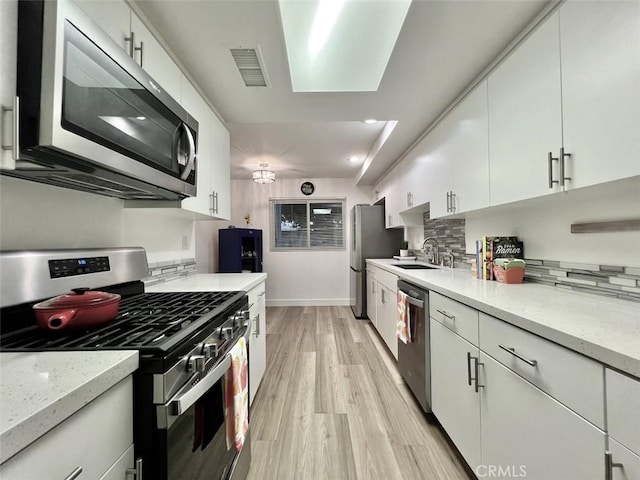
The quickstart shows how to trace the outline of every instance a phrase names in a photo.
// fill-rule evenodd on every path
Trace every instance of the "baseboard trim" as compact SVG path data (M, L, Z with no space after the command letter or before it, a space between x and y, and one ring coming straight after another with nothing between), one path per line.
M338 299L267 299L266 304L269 307L303 306L350 306L350 299L336 298Z

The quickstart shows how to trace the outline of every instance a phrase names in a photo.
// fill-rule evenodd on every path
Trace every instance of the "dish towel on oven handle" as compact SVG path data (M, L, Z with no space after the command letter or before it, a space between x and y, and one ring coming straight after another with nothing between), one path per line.
M225 373L225 417L227 448L235 447L237 451L241 451L249 426L248 422L249 404L248 381L248 360L246 341L242 336L232 348L230 352L232 364L231 368Z
M396 336L399 339L405 344L413 342L410 324L410 306L407 294L400 290L399 289L397 296L397 313Z

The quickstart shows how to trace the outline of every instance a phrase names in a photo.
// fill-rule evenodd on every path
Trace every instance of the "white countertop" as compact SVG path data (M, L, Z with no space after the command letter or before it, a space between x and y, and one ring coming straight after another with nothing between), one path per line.
M191 275L180 279L157 284L144 288L148 292L178 292L201 291L247 291L265 281L267 277L267 273L217 273L215 274L201 274Z
M4 462L136 370L138 366L138 351L111 351L89 352L72 352L0 353L0 464Z
M640 378L640 304L634 302L568 290L534 283L504 284L494 281L477 280L470 272L460 269L406 270L392 266L399 261L391 259L374 259L367 262L391 272L412 283L442 294L485 313L522 328L610 366Z

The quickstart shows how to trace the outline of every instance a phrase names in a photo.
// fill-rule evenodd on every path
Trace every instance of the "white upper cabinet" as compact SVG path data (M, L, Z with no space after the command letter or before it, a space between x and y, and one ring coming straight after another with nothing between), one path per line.
M131 31L134 32L134 39L137 48L134 52L134 59L151 77L159 82L166 92L168 92L177 102L181 102L181 82L182 74L179 68L172 59L159 42L136 15L132 12L131 19Z
M78 5L119 45L134 58L137 63L167 92L177 101L180 102L181 86L181 72L179 68L162 46L140 19L123 0L79 0Z
M558 12L551 16L520 45L488 78L489 139L490 145L490 180L491 206L561 191L560 183L550 183L559 179L558 161L550 160L550 152L556 158L562 145L559 25Z
M211 157L212 189L211 188L212 209L211 215L219 219L230 220L230 135L228 130L218 118L213 111L210 111L211 139L210 139L212 159Z
M560 35L562 82L563 141L565 152L572 154L566 161L566 173L572 179L565 184L569 188L576 188L632 176L640 174L640 2L630 1L586 2L568 1L560 9Z
M189 211L210 217L221 219L230 219L230 143L229 132L219 120L205 101L187 79L183 77L182 84L182 105L198 122L197 161L197 196L182 200L182 208Z
M181 93L183 106L198 122L198 130L196 154L197 182L197 196L182 200L182 208L197 213L208 216L211 215L212 201L209 196L211 191L211 180L212 174L211 169L212 159L210 143L211 139L210 109L206 103L191 84L185 78L182 83Z
M490 198L489 189L489 148L488 125L487 84L485 80L475 88L452 113L450 122L454 131L453 140L451 144L450 151L452 166L452 194L449 198L450 213L460 213L478 209L488 207Z

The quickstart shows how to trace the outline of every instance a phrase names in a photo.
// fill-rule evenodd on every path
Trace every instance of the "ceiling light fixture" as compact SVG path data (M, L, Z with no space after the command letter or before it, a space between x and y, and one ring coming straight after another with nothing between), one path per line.
M269 164L263 163L259 165L260 169L252 171L252 178L254 182L261 184L266 184L275 182L275 175L274 171L266 170Z
M365 119L364 122L366 124L372 124L377 123L377 120L375 119Z
M347 158L348 163L349 162L352 163L356 163L358 160L358 158L354 156Z

